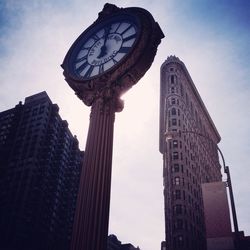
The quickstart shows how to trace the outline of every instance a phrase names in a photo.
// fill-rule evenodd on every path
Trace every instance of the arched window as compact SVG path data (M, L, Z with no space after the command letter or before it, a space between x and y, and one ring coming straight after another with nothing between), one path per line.
M172 115L176 115L177 113L175 108L172 108L171 113Z

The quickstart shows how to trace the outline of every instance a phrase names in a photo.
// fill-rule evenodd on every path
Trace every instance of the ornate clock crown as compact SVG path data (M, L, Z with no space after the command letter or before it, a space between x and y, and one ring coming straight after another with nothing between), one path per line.
M102 11L98 13L98 18L103 18L108 15L112 14L120 10L120 8L119 8L115 5L114 4L106 3L104 6Z

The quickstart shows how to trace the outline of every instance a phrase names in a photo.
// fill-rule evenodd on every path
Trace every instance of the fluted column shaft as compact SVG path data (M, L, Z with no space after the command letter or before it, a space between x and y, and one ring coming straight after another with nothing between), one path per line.
M71 243L71 250L106 250L107 246L107 242L109 218L110 197L111 179L112 159L113 137L113 133L115 113L114 99L110 99L106 100L101 98L96 100L92 106L90 117L90 121L88 134L85 151L83 166L80 179L80 183L76 210L73 229L73 233Z

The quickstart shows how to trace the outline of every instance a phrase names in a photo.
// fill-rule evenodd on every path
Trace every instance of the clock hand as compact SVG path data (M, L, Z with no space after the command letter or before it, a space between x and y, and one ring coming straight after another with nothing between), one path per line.
M106 42L111 29L111 25L109 25L109 26L104 28L104 33L105 31L104 36L104 41L103 45L106 46Z
M97 58L99 59L107 54L107 48L106 44L108 37L108 36L110 32L111 26L107 26L109 27L105 27L104 30L104 34L103 38L104 38L103 46L101 47L101 51Z
M104 44L101 48L100 47L101 51L99 55L96 57L99 59L107 54L106 50L107 50L105 45Z

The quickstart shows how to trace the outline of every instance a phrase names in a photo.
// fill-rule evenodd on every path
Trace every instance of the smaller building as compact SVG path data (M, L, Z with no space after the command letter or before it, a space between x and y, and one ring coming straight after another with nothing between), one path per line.
M240 231L239 234L239 250L250 250L250 236L246 236L244 235L244 231Z
M207 250L234 250L234 239L231 228L230 215L226 187L226 182L214 182L210 183L202 183L202 189L204 208L205 219L207 240Z
M108 236L108 245L107 250L140 250L140 249L138 246L137 248L135 247L131 244L130 243L122 244L115 235L112 234Z

